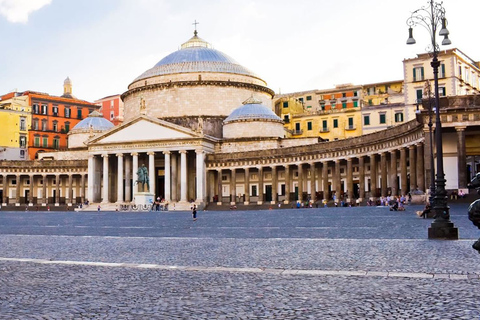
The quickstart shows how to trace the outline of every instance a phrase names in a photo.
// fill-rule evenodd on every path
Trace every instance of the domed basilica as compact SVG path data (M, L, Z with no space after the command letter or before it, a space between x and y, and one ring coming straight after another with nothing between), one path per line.
M420 116L416 119L380 132L336 141L323 141L318 138L288 138L282 120L271 110L274 93L261 78L200 38L195 30L194 36L182 45L180 49L161 59L155 66L139 75L122 95L124 103L124 122L116 127L96 112L77 124L69 133L69 150L41 154L42 159L51 161L36 161L28 168L20 164L16 167L9 166L2 175L20 177L28 175L31 181L41 181L41 186L31 186L30 198L45 206L48 194L54 193L56 205L63 200L68 205L88 202L109 209L130 207L134 204L147 204L160 198L177 210L189 209L193 200L199 207L223 204L235 205L288 204L297 202L330 200L333 194L343 196L346 201L360 200L382 196L404 194L412 190L426 190L426 174L429 170L425 134L428 130L424 117ZM465 155L449 155L448 161L454 167ZM464 109L463 118L473 119L475 110ZM18 187L16 198L20 199L21 191Z

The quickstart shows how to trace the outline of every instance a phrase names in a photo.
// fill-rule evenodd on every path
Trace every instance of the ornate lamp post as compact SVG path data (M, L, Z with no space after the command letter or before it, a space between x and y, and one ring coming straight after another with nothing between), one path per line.
M458 230L450 220L449 208L447 202L447 193L445 189L446 182L445 177L443 163L442 130L440 115L439 100L438 69L441 63L438 59L439 46L436 41L437 33L437 29L441 28L438 35L444 37L441 45L450 45L451 42L448 37L449 32L446 27L447 23L445 16L445 10L442 5L442 2L439 3L429 0L428 5L414 11L411 16L406 22L409 27L409 37L407 41L409 45L417 43L413 37L413 27L420 25L427 29L431 39L431 43L427 49L432 52L432 60L431 65L433 69L434 78L435 118L435 134L437 169L435 184L436 186L433 207L435 214L435 219L432 223L428 231L428 239L458 239Z
M428 100L428 106L429 120L428 125L429 129L430 155L430 182L431 180L430 189L430 193L429 202L432 207L434 203L435 189L435 172L434 167L433 144L433 136L432 131L433 133L432 126L433 126L432 119L432 114L433 108L432 103L431 88L430 81L426 79L425 86L424 95Z

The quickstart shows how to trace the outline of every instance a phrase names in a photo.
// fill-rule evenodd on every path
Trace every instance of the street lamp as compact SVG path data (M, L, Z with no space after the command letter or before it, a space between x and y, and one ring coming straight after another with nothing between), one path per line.
M409 37L407 41L408 45L417 43L413 37L413 27L420 25L428 30L431 40L429 47L433 58L431 64L433 69L434 79L435 116L435 134L437 169L435 184L436 185L434 198L433 209L435 213L435 219L432 223L428 231L428 239L458 239L458 230L450 220L449 208L447 202L447 193L445 189L446 183L443 164L442 131L440 116L439 102L438 69L440 65L438 58L439 46L436 41L437 31L440 28L438 35L444 37L441 45L450 45L451 43L448 37L449 32L446 27L447 23L445 16L445 10L442 5L442 2L439 3L429 0L428 5L414 11L407 20L407 24L409 27Z
M432 118L432 114L433 108L432 103L431 88L430 81L426 79L425 86L424 95L428 100L428 106L429 120L428 125L429 129L430 155L430 169L431 167L430 174L430 192L429 203L432 208L434 203L435 187L435 174L434 165L433 146L433 142L432 125L433 127Z

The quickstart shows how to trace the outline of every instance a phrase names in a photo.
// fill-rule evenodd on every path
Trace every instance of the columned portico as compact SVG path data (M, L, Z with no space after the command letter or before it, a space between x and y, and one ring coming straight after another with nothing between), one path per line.
M123 168L124 162L124 157L122 153L116 154L117 158L117 203L123 203L124 201L124 188L123 184L124 178L123 174L124 174Z
M387 195L387 154L386 152L382 152L381 155L380 163L381 169L381 195L384 197L388 196Z
M169 151L164 151L163 153L165 157L165 170L164 188L165 192L164 197L166 202L170 202L171 200L171 160L170 155L171 157L171 152Z
M365 197L365 190L366 192L365 183L365 157L363 156L361 156L358 158L359 162L359 200L362 201Z
M138 192L138 183L136 183L136 176L138 169L138 154L137 152L133 152L132 154L131 152L132 160L132 167L133 165L132 172L132 177L133 186L133 191L134 197Z
M287 204L290 202L291 184L291 174L290 165L286 164L288 165L283 166L285 167L285 198L284 203Z
M187 195L187 152L186 150L181 150L180 152L179 150L180 156L180 163L181 161L180 170L180 178L181 182L180 187L180 201L183 202L188 202Z
M103 161L103 186L102 199L102 203L108 203L109 201L109 156L108 154L104 154L102 155Z
M271 167L272 173L272 197L271 204L275 204L278 198L277 192L278 194L277 188L278 184L277 173L277 167L278 166L274 165Z
M204 161L205 154L204 150L200 149L196 149L198 150L195 150L196 154L196 202L199 203L203 203L205 200L206 183L205 168L205 159Z
M247 205L250 203L250 170L247 166L244 170L245 170L245 178L244 182L245 196L244 204Z
M410 176L410 191L414 191L415 190L417 186L416 181L417 183L416 174L416 161L417 161L415 153L416 147L412 145L413 146L409 146L409 156Z
M152 193L150 194L155 194L156 190L155 185L155 176L156 178L155 169L155 152L148 152L147 154L149 158L149 166L148 170L149 178L149 188L148 192Z
M401 186L401 192L404 196L408 193L407 166L406 153L407 149L404 147L400 149L400 166Z
M455 127L457 134L457 147L458 179L458 188L462 189L467 188L467 173L466 154L465 131L466 127Z

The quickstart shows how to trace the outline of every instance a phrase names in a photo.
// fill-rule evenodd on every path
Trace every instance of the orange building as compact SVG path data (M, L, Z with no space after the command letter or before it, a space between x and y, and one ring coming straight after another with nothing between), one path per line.
M96 105L100 106L100 111L103 115L104 118L112 122L116 126L122 123L124 118L124 105L122 100L120 94L109 96L100 99L95 101Z
M75 98L72 94L72 87L69 77L64 81L64 93L61 97L53 96L48 94L29 91L23 93L29 96L29 105L31 106L32 118L31 129L29 130L28 147L29 160L37 159L39 153L49 151L64 149L68 148L67 141L67 133L79 122L95 110L98 110L98 106L89 102Z

